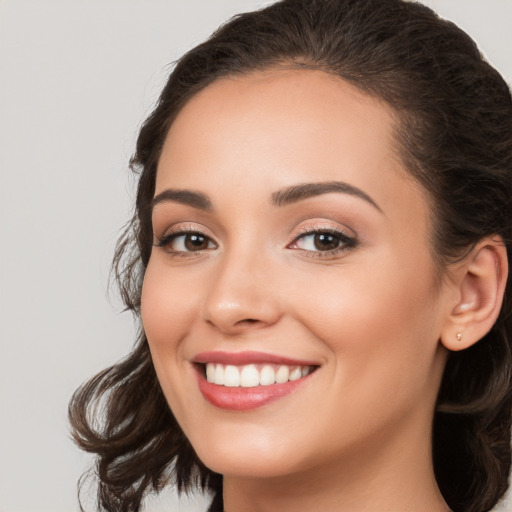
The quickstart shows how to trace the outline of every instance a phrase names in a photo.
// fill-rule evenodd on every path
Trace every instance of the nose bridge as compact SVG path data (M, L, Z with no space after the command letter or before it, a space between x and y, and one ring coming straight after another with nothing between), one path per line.
M255 247L254 240L238 240L236 244L226 249L216 262L204 307L204 316L206 321L221 330L227 332L238 332L245 329L259 327L274 323L279 315L278 305L271 282L271 267L268 256L264 251L259 251Z

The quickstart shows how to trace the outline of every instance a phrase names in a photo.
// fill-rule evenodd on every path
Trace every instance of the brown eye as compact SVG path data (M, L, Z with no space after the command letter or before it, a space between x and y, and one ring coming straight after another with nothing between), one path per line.
M296 239L289 247L293 249L297 249L305 251L308 253L316 253L319 257L323 253L327 256L331 256L356 246L358 241L355 238L348 236L342 232L337 230L330 231L328 230L317 230L306 233Z
M318 233L314 235L313 241L315 248L319 251L327 251L335 249L339 247L340 241L338 237L332 234L328 233Z
M180 232L182 233L174 233L166 236L157 243L158 246L166 248L170 253L179 253L196 252L211 249L215 249L217 246L209 237L199 232L194 232L186 233Z
M204 250L208 248L208 244L209 240L208 238L200 234L190 234L188 235L184 235L184 245L187 250L192 251Z

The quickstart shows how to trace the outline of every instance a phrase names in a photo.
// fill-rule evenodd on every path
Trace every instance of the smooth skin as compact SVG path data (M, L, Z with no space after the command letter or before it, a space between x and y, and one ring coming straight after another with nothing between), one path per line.
M158 166L153 217L155 241L143 284L142 317L158 377L169 405L200 459L211 469L224 475L225 511L443 512L448 510L435 481L431 454L431 426L436 398L449 349L457 351L477 341L492 325L500 308L506 271L506 255L498 240L483 240L465 259L440 273L433 260L430 239L432 224L428 195L402 165L394 138L395 119L392 109L342 80L319 71L275 69L246 76L218 80L189 100L170 128ZM294 393L252 411L227 411L209 404L199 390L193 360L197 353L211 350L229 352L256 351L315 362L319 367ZM336 190L309 185L304 194L290 194L290 186L335 183Z

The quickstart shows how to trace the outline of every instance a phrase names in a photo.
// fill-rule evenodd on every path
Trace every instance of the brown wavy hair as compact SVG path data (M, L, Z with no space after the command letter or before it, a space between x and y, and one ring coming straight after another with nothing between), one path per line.
M512 242L512 102L510 90L500 75L482 57L472 39L459 28L420 4L399 0L285 0L258 11L237 15L177 62L154 109L141 128L131 166L139 176L135 214L118 242L113 268L125 305L140 320L141 285L151 252L153 238L149 205L154 194L156 167L167 131L186 101L215 80L282 65L321 70L341 78L392 106L399 120L395 138L405 166L429 193L434 221L431 248L441 276L444 269L485 236L499 235L505 243L510 261ZM98 374L76 391L68 408L74 439L82 449L96 454L97 498L99 511L139 512L145 494L175 483L179 491L198 488L220 494L223 477L204 467L173 417L157 380L142 325L134 348L127 358ZM511 460L510 436L512 411L511 288L509 279L501 312L492 330L472 348L450 354L441 386L433 429L433 455L436 478L443 494L453 512L482 512L490 510L506 492Z

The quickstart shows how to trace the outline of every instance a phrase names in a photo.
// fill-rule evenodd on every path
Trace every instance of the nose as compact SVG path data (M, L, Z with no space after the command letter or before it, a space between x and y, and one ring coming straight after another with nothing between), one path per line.
M282 314L279 305L277 282L272 278L271 264L254 254L240 255L233 255L218 262L212 276L204 306L203 316L207 323L224 334L233 335L270 326L276 323Z

